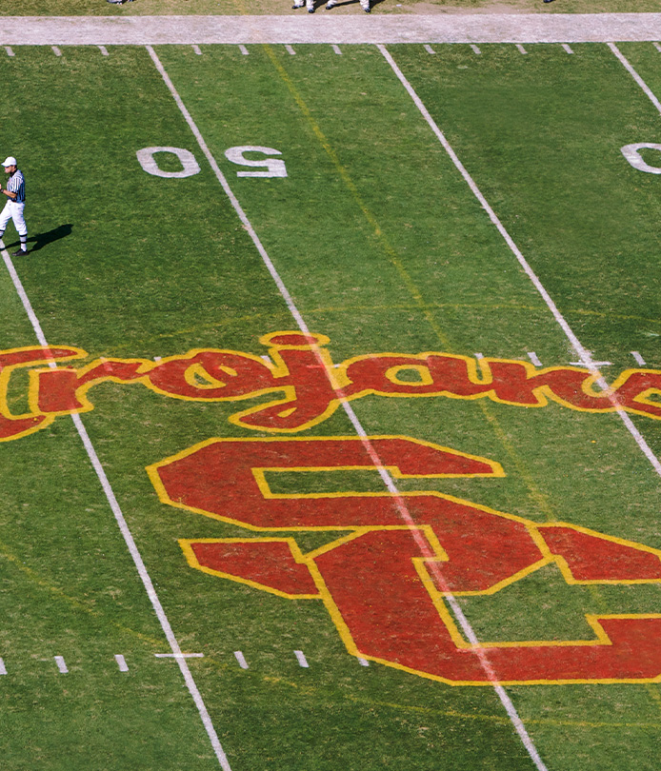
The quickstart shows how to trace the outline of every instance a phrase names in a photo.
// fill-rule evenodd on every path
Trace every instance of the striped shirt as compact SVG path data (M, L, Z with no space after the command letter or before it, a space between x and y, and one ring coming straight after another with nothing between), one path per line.
M16 198L12 200L18 203L25 203L25 181L21 170L16 170L8 180L6 189L10 192L16 193Z

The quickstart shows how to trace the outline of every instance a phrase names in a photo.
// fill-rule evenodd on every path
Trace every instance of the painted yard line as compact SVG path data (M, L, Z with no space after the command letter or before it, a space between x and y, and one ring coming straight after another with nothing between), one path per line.
M519 44L516 44L517 51L518 49L521 54L527 55L528 52L526 50L523 45Z
M364 667L369 667L370 665L369 661L361 657L358 657L357 659L360 665Z
M102 55L107 56L109 55L107 48L103 45L99 45L98 47Z
M532 363L536 366L540 367L543 366L542 363L535 352L531 351L526 353Z
M661 39L661 13L560 14L542 16L538 14L424 14L328 17L314 16L297 17L272 15L254 16L128 16L119 18L105 17L4 17L0 26L0 45L79 45L242 44L287 44L320 43L324 44L457 43L469 44L492 43L562 43L628 41L657 41Z
M436 54L436 52L430 45L426 44L425 43L424 48L429 54Z
M477 45L473 44L471 44L471 48L475 54L479 55L481 54L481 50L480 49Z
M569 54L574 54L574 52L568 44L564 43L563 42L562 46L565 51Z
M62 55L62 53L58 46L52 46L52 50L53 52L56 56L61 57Z
M249 667L244 655L241 651L234 651L234 655L239 665L242 669L247 670Z
M475 654L505 709L512 724L538 771L548 771L505 689L500 684L489 662L487 652L480 644L469 622L451 591L435 559L436 555L408 511L405 500L399 492L390 473L376 452L365 430L356 415L351 404L345 398L342 391L333 383L341 399L342 406L380 476L387 490L391 493L401 519L406 523L423 557L430 560L429 568L471 645L471 652ZM148 51L190 128L236 212L246 229L301 331L309 335L309 329L293 301L280 276L212 155L201 134L159 59L152 47L147 46Z
M289 55L295 55L296 53L292 46L287 44L285 47L286 50Z
M661 45L657 42L653 42L653 44L657 51L661 52Z
M15 55L11 47L9 46L5 46L5 50L8 56L10 57L14 57Z
M54 656L54 659L60 673L65 674L69 672L65 661L62 656Z
M6 666L3 659L1 657L0 660L0 675L8 675L7 671Z
M661 103L634 68L620 51L614 43L608 43L608 46L615 55L627 70L649 99L660 114L661 114Z
M242 55L249 55L249 52L245 45L239 45L239 49Z
M631 354L638 365L642 366L646 366L646 362L642 356L638 351L632 351Z
M342 56L342 52L339 46L335 44L333 44L332 47L333 51L337 54Z
M192 48L195 54L199 55L203 55L202 54L201 50L198 45L194 44L193 43Z
M118 666L120 672L128 672L129 668L127 664L123 655L119 654L114 656L116 662Z
M301 668L309 668L309 664L303 652L299 650L295 650L294 653Z
M79 415L73 414L72 419L101 485L150 601L173 653L181 655L181 650L155 590L151 579L106 474ZM221 746L205 705L185 659L179 657L177 660L185 682L197 708L208 735L217 758L224 771L231 771L231 767ZM0 248L3 260L32 326L38 341L44 347L49 347L43 331L9 255L2 240L0 240ZM55 362L51 362L50 367L56 367Z
M389 53L383 45L378 45L379 49L418 108L424 118L496 228L537 290L578 355L581 365L587 368L597 378L596 383L604 390L608 390L608 385L592 358L589 351L583 346L543 285L487 201L422 102ZM627 413L623 410L615 397L611 396L610 401L616 409L618 415L657 474L661 477L661 464Z
M183 653L170 653L154 654L155 657L160 658L172 658L176 659L195 658L203 658L205 654L201 653Z

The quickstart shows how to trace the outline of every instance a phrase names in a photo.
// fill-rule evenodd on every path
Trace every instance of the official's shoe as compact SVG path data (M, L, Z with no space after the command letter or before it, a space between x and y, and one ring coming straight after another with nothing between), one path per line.
M336 6L337 4L337 0L328 0L325 7L328 10Z
M305 4L305 0L296 0L293 6L292 7L293 9L297 9L303 7Z
M20 257L27 256L28 254L27 250L24 250L20 249L11 254L14 257Z
M315 0L307 0L306 4L308 13L314 13L315 11Z
M360 0L360 4L363 11L370 14L371 10L369 0Z

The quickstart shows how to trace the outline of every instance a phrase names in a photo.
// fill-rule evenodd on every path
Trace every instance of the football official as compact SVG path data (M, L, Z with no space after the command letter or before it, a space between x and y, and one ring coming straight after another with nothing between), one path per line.
M25 182L22 172L18 170L16 157L8 156L2 164L8 177L7 187L3 188L0 184L0 192L8 198L0 217L0 240L3 236L8 222L12 218L20 240L20 249L12 254L15 256L27 256L27 226L24 218L25 194Z

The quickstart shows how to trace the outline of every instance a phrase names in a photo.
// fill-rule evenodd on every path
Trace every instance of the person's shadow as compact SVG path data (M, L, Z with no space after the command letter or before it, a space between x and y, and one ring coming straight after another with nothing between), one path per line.
M73 224L65 224L57 227L49 231L28 238L28 243L31 245L28 251L35 252L56 241L71 235L73 228ZM17 243L7 247L12 249Z

